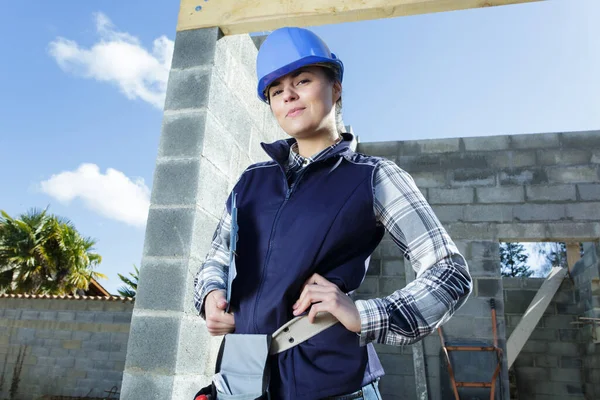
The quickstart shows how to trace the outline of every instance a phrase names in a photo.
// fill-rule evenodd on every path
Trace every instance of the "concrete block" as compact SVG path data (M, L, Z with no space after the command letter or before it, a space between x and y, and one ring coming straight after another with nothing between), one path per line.
M357 294L363 295L374 295L379 293L379 278L377 277L372 277L368 276L370 277L365 277L364 281L361 283L360 287L356 290Z
M591 148L596 148L600 147L600 131L586 131L584 132L574 132L562 133L560 136L560 140L564 148L565 147L571 147L588 149Z
M194 209L155 209L151 208L149 212L144 245L144 256L184 257L188 255L190 251L190 242L192 235L192 231L194 216Z
M153 186L151 200L152 205L188 205L195 204L198 186L200 163L196 160L183 160L181 161L171 161L163 163L157 163L154 174Z
M513 291L506 291L505 306L506 313L517 314L524 314L534 297L535 297L536 291L533 290L529 291L520 290L520 291L515 290Z
M510 140L509 136L504 135L502 136L472 137L466 137L461 139L464 143L466 151L489 151L504 150L509 148L510 144Z
M562 342L548 342L548 353L551 354L571 356L578 354L578 343Z
M71 311L60 311L56 313L56 320L59 321L74 321L75 319L75 312Z
M212 164L203 158L200 167L197 198L197 204L204 210L211 214L216 218L220 218L224 209L228 194L227 187L228 177L222 173Z
M446 172L441 171L439 172L424 172L410 173L416 185L420 188L427 188L444 187L446 184Z
M158 152L158 157L198 157L201 151L203 144L207 110L202 110L185 113L165 114L162 127Z
M471 204L474 200L474 188L468 187L463 187L461 188L445 189L433 188L429 189L429 203L433 205L438 204Z
M404 142L405 144L414 145L418 145L421 153L441 153L456 152L460 151L460 138L446 138L442 139L435 139L423 140L409 141L413 143Z
M462 170L456 170L451 172L451 186L457 187L464 186L494 186L496 183L496 174L494 170L490 169L464 169Z
M523 150L519 151L511 150L509 151L494 151L486 154L489 166L493 168L506 169L512 169L526 167L535 166L537 162L535 150Z
M513 205L466 205L464 211L464 221L481 222L509 222L513 220Z
M556 183L596 183L600 180L597 166L568 166L564 167L548 167L547 171L549 182Z
M533 185L525 187L526 195L526 200L529 202L534 202L541 201L545 202L560 201L576 201L576 185Z
M516 359L514 364L517 370L521 370L521 368L526 367L534 367L534 355L532 354L524 353L526 352L521 351Z
M543 133L539 134L528 134L514 135L510 137L511 144L511 148L515 149L536 148L554 148L560 146L560 142L558 133Z
M216 227L217 223L215 219L201 210L198 210L195 217L194 226L192 253L188 263L188 270L191 274L195 275L200 268L205 259L210 247L210 243L213 236L214 229L211 227ZM190 285L190 290L192 289Z
M552 149L538 150L538 163L541 165L578 165L590 163L592 155L591 151L587 150L569 149L552 150Z
M379 356L385 370L387 374L394 375L399 375L410 376L414 375L414 366L413 359L411 354L402 355L382 354Z
M125 371L123 375L123 381L121 386L120 395L121 399L136 400L143 400L152 399L156 400L163 399L172 399L171 395L173 388L173 381L174 377L170 375L151 374Z
M165 110L178 110L203 108L208 105L211 85L211 69L207 68L195 68L184 70L171 70L168 83L165 104Z
M464 317L462 313L461 315L456 315L443 325L443 329L444 335L447 341L460 341L466 339L487 339L492 337L491 317L477 318L472 317L474 316ZM491 315L489 311L487 315Z
M25 320L35 320L39 319L39 317L40 311L32 310L22 310L20 319Z
M174 45L174 50L171 68L176 69L182 69L200 66L212 66L214 62L216 44L218 39L222 38L222 33L217 26L212 28L208 28L180 31L176 33L176 37Z
M477 278L476 280L475 278L477 290L476 295L482 297L497 297L502 295L502 283L501 279L493 279Z
M94 315L94 322L100 323L103 324L112 324L114 321L114 314L110 312L99 312Z
M75 321L80 322L93 322L95 318L95 314L83 311L77 311L79 312L75 312Z
M396 259L403 260L404 256L400 248L394 241L390 240L382 240L379 246L381 257L383 260ZM385 270L385 264L384 266L384 272Z
M208 113L202 154L206 158L226 175L228 175L232 172L231 167L231 160L236 143L234 139L215 118L212 113ZM249 130L246 134L250 134Z
M395 158L398 156L400 147L405 144L402 142L386 142L362 142L358 144L357 148L357 152L369 155L376 155L382 157L391 158ZM401 163L398 163L401 167L402 169ZM407 155L411 155L409 152Z
M447 222L456 222L465 220L465 206L459 205L435 205L431 207L437 217L442 223Z
M452 223L444 224L447 231L452 238L456 240L465 239L465 240L482 239L496 239L496 234L495 225L488 223L468 223L456 222Z
M142 266L140 272L140 287L136 295L136 308L143 309L173 311L183 311L184 292L188 283L186 278L189 274L187 262L183 260L163 260L143 259Z
M530 339L525 344L522 349L522 352L529 353L544 353L544 354L548 353L549 349L549 343L545 341L534 340ZM557 354L553 352L552 352L549 354Z
M518 169L504 170L499 173L499 181L500 185L528 185L543 184L549 181L546 171L540 168L516 168Z
M586 221L593 220L600 220L600 202L590 202L586 203L581 202L574 204L566 204L566 210L567 216L576 220L582 220Z
M559 239L576 238L596 238L600 236L600 226L595 222L586 223L578 222L561 223L557 222L556 223L548 224L546 235L538 236L539 237L543 237Z
M581 331L578 329L560 329L558 330L560 341L565 342L579 342L581 339Z
M404 266L405 261L403 257L398 259L388 259L382 261L383 270L382 272L382 276L405 276L405 264Z
M371 276L377 276L381 275L381 266L382 262L380 259L372 258L371 258L369 262L369 265L367 270L366 275Z
M180 333L176 369L176 374L188 375L191 374L210 374L213 364L208 362L210 358L211 344L210 337L204 321L198 316L186 316L180 322Z
M513 206L513 214L516 221L550 221L564 219L566 218L566 212L565 205L561 204L525 204Z
M493 260L499 259L500 250L499 249L499 243L496 241L470 241L470 251L469 255L470 259L495 259Z
M238 144L240 148L245 150L249 149L249 144L251 128L254 121L245 107L240 107L236 102L232 102L232 89L228 87L221 77L213 73L211 80L211 86L208 105L209 111L216 119L234 139Z
M398 165L404 170L410 173L421 172L433 172L438 171L443 169L443 163L441 155L405 155L398 158Z
M595 184L578 184L577 187L581 200L586 201L600 200L600 184Z
M139 369L151 373L162 374L175 372L175 368L180 330L179 317L137 315L133 315L129 341L127 350L126 371ZM106 353L106 359L108 359L108 353ZM152 348L152 352L147 350Z
M406 286L406 280L402 278L379 278L379 291L382 296L386 296L390 295L394 292L403 288Z
M482 203L514 203L523 202L525 199L525 191L523 187L519 186L513 187L480 187L476 189L476 194L477 202Z

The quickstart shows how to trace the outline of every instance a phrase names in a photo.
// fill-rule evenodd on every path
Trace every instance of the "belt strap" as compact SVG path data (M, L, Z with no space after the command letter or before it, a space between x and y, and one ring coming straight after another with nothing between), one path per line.
M293 347L307 340L339 322L336 317L327 312L319 312L316 316L312 325L306 315L294 318L277 330L272 336L271 346L269 351L271 355L280 353Z

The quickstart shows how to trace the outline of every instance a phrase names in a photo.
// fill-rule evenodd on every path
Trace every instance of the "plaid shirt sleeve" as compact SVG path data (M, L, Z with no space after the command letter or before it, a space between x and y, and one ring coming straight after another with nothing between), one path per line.
M383 224L393 240L400 248L406 259L410 261L416 273L416 279L403 288L383 298L355 301L361 320L360 345L373 342L399 346L417 342L431 333L450 318L466 301L472 291L472 281L466 261L460 253L410 175L389 160L383 160L377 165L374 177L374 209L379 221Z
M207 294L212 291L217 289L226 290L227 284L229 261L229 250L231 223L231 216L226 207L215 231L210 248L205 260L197 274L194 281L194 303L202 318L205 318L204 311L204 300Z

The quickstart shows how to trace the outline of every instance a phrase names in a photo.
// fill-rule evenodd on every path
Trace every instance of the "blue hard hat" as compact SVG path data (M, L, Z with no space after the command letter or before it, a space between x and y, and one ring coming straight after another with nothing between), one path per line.
M273 31L265 40L261 46L257 56L256 67L258 82L257 92L260 99L267 102L265 91L273 81L301 67L319 63L333 64L338 73L338 80L342 82L344 66L342 62L329 49L325 42L314 33L304 28L290 27L285 27Z

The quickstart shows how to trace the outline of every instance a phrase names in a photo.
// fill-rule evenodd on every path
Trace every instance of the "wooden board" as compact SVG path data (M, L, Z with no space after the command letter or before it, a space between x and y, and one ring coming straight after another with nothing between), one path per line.
M218 27L227 35L267 31L286 26L312 26L422 14L532 2L541 0L303 0L181 0L177 27L177 31L213 27Z
M581 259L580 252L580 248L579 243L566 243L567 260L569 272L571 272L575 263Z
M554 266L531 302L525 313L507 341L507 354L508 368L510 368L537 325L547 307L556 293L568 271L568 269ZM570 328L565 325L565 329Z

